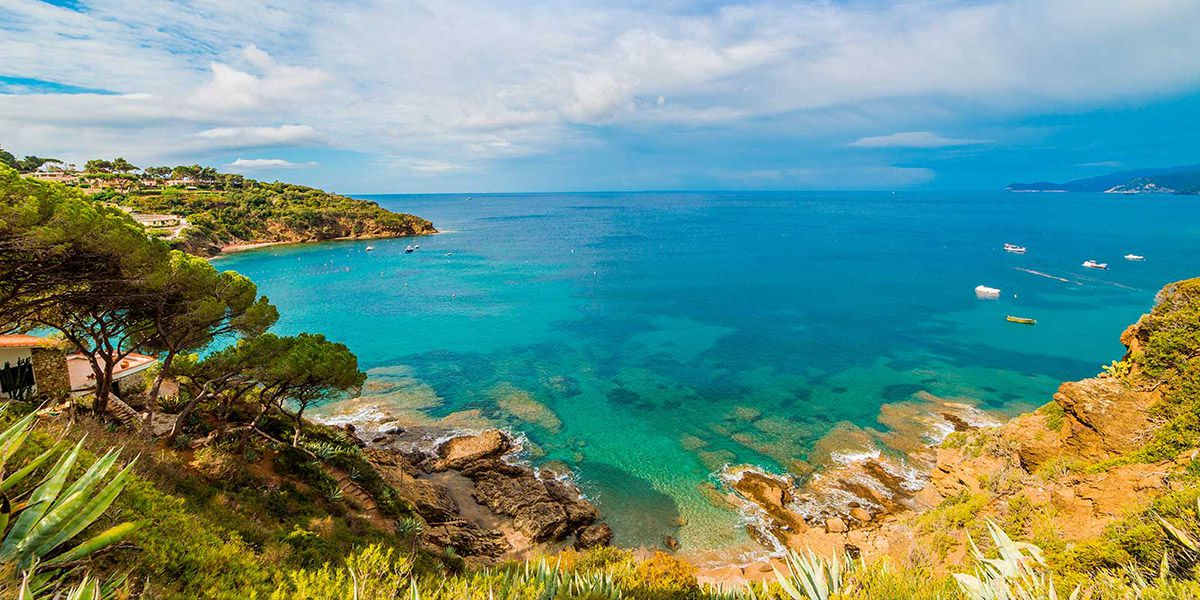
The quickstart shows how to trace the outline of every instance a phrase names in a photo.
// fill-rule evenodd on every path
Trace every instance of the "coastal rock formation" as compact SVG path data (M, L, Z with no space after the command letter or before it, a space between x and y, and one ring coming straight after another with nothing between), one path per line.
M791 478L767 475L743 467L725 476L733 492L761 514L769 544L824 553L835 552L891 557L902 564L928 553L936 537L940 568L951 568L968 556L964 513L973 524L987 517L1007 524L1052 515L1055 535L1068 542L1079 542L1101 534L1110 523L1148 505L1153 499L1171 489L1170 475L1188 467L1200 451L1191 449L1172 459L1149 463L1132 462L1097 470L1095 466L1142 449L1159 426L1150 409L1164 400L1164 386L1136 383L1144 365L1138 364L1148 343L1147 316L1125 331L1120 340L1129 348L1118 373L1062 384L1048 405L999 425L989 425L961 403L945 402L927 407L901 402L881 410L880 422L888 425L888 433L835 429L837 449L857 444L868 449L848 458L842 450L829 451L843 460L825 461L816 472L793 485ZM942 432L933 445L912 443L920 439L905 428L924 427ZM880 447L903 451L902 465ZM753 568L742 569L744 579L761 578ZM927 395L917 400L936 401Z
M613 532L610 526L604 523L598 523L587 526L579 531L574 547L578 550L583 550L595 547L606 546L610 544L613 537Z
M438 459L431 464L434 470L456 469L475 483L473 498L497 514L512 517L514 526L536 542L559 541L597 520L600 516L595 507L583 499L578 489L566 481L543 476L527 466L507 463L502 458L514 446L508 435L496 430L491 430L474 436L464 436L447 441L437 449Z
M457 437L446 442L437 448L437 454L439 458L432 466L435 471L452 470L463 470L478 462L483 462L489 465L511 450L512 446L510 438L498 430L490 430L477 435Z
M569 480L552 470L542 473L510 459L517 446L509 435L499 430L488 430L478 434L452 437L433 448L398 443L415 432L406 431L393 435L375 435L364 428L362 435L371 439L366 455L403 500L412 505L428 526L423 536L425 543L437 548L453 547L463 556L488 562L523 553L531 544L564 542L574 534L576 547L584 548L608 544L613 532L607 525L598 522L599 512Z

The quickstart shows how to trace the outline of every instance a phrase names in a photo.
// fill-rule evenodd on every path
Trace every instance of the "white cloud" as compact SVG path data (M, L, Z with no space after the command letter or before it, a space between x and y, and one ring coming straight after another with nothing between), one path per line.
M119 95L0 95L0 139L24 151L81 158L118 152L148 161L231 148L324 143L374 156L410 156L401 171L435 175L482 167L504 157L550 154L597 142L609 129L648 136L687 135L700 128L841 139L863 130L904 132L858 140L855 147L937 147L975 142L939 136L924 129L950 129L963 115L1001 117L1050 111L1065 112L1151 100L1200 89L1200 3L1193 0L1096 0L1076 3L1051 0L944 0L894 3L768 2L764 0L712 9L679 2L647 4L574 0L561 3L410 0L360 0L332 9L320 0L183 0L167 3L132 0L88 1L77 12L34 0L1 0L4 25L0 48L6 74L114 91Z
M297 163L282 159L246 159L240 158L224 166L232 171L236 172L260 170L275 169L286 169L309 168L317 166L316 162L309 162Z
M282 145L314 141L317 137L315 128L308 125L282 125L275 127L266 126L244 127L220 127L203 130L195 135L200 138L228 145L232 147L248 147Z
M462 165L440 160L410 160L399 163L401 167L422 175L434 175L463 170L465 167Z
M878 136L863 137L849 144L850 147L873 148L937 148L978 144L987 142L980 140L949 138L933 132L925 131L914 131L910 132L901 132Z

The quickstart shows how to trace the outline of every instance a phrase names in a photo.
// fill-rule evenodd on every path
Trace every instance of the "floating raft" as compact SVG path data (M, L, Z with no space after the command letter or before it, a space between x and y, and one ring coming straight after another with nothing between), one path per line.
M1008 315L1005 319L1010 322L1022 324L1033 325L1037 323L1036 319L1031 318Z

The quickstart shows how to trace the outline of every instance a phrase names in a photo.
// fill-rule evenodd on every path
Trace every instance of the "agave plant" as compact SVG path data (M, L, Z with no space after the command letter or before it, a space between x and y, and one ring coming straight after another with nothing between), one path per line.
M68 589L63 593L52 594L31 583L31 577L27 574L21 584L18 600L37 600L44 598L58 600L111 600L123 596L120 589L125 581L123 577L104 582L99 579L86 574L81 581Z
M998 558L987 558L968 535L968 541L972 554L979 564L975 575L965 574L953 574L964 594L971 600L1059 600L1052 576L1045 569L1045 562L1041 549L1032 544L1013 541L997 524L988 519L986 525L999 554ZM1070 600L1076 600L1082 591L1078 585L1069 596Z
M836 555L827 560L818 556L810 550L805 556L789 549L785 557L786 574L775 569L776 579L785 593L793 600L828 600L833 596L842 592L846 582L845 573L852 565L852 561L846 560L844 566L842 559Z
M78 479L68 485L68 476L77 461L84 440L80 440L68 453L63 453L24 502L15 502L9 496L10 491L61 449L57 444L44 452L0 482L0 533L4 534L0 546L0 563L14 564L21 569L59 566L78 560L124 539L135 529L135 524L127 522L114 526L79 544L62 550L69 542L97 520L112 503L125 486L131 473L132 461L106 484L100 484L118 460L118 453L114 448L94 462ZM32 430L35 414L30 414L0 433L0 469L19 450Z

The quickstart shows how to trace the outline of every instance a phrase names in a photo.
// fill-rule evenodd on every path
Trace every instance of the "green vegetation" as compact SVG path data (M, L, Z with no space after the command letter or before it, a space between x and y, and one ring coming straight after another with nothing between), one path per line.
M139 175L130 174L140 169L119 158L114 160L94 160L87 163L84 179L107 189L96 197L144 212L165 213L185 217L189 224L177 242L183 249L196 254L212 255L228 244L276 241L309 241L353 237L383 237L437 232L431 223L413 215L389 212L373 202L358 200L302 186L278 182L266 183L200 166L148 167Z
M1138 342L1130 359L1140 367L1140 372L1126 375L1127 384L1140 388L1162 390L1162 399L1152 409L1155 416L1162 424L1144 448L1127 459L1137 462L1152 462L1174 458L1184 451L1200 447L1200 279L1191 279L1174 284L1160 296L1160 302L1141 322Z
M164 213L187 219L183 231L163 230L159 232L175 247L200 256L213 256L229 244L314 241L360 237L387 237L437 233L431 222L412 215L388 211L373 202L354 199L307 187L279 182L261 182L236 174L221 173L214 168L195 165L137 167L121 156L113 160L95 159L87 161L82 171L75 171L73 165L52 168L70 185L87 191L93 199L145 213ZM0 147L0 165L24 173L32 173L47 165L62 165L57 159L28 156L20 160Z
M43 165L50 164L62 164L62 160L27 155L23 159L19 159L11 153L0 147L0 165L9 167L21 172L31 172L40 169Z

